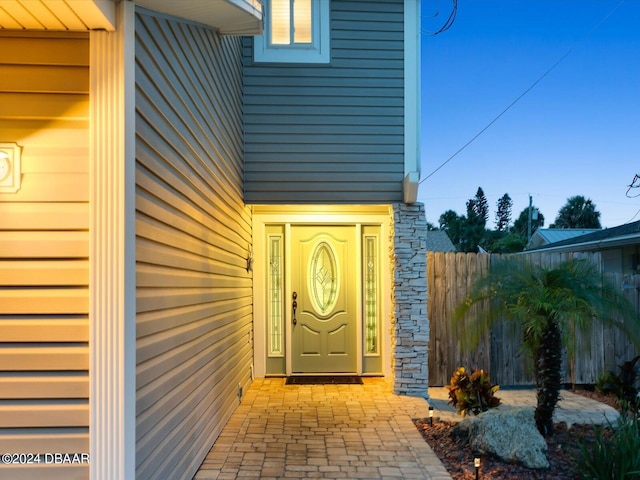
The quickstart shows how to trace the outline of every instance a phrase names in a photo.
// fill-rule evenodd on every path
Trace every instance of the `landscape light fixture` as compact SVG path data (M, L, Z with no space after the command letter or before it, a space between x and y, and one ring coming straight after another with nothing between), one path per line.
M429 420L430 426L433 426L433 422L434 410L433 406L429 406Z
M480 462L481 462L480 457L476 457L474 458L475 476L476 480L479 480L479 476Z

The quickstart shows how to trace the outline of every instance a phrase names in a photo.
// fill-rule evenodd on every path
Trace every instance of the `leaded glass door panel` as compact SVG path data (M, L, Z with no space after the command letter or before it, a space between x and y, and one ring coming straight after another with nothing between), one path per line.
M291 232L292 274L291 291L289 297L292 308L295 300L295 315L292 314L292 373L355 373L357 369L357 318L356 271L355 226L339 226L327 227L293 226Z

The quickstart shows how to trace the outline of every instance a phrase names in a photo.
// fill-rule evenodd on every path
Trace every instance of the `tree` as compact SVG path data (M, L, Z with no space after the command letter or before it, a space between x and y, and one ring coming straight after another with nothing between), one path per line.
M511 222L512 206L513 203L511 198L507 192L497 201L496 220L496 231L504 232L508 230L510 222Z
M525 240L525 245L528 240L527 236L528 230L529 207L524 208L514 223L512 231L523 237ZM544 217L537 207L533 206L531 208L532 212L537 211L537 218L532 218L536 216L532 214L531 229L532 235L536 230L544 225Z
M487 217L488 219L488 203L485 195L481 187L479 186L475 196L466 202L467 215L458 215L454 210L448 210L441 215L439 219L440 229L446 231L448 235L456 247L457 251L470 252L477 252L479 246L487 250L494 241L485 228Z
M467 217L471 218L471 214L472 212L481 220L483 228L486 224L489 215L488 204L486 197L482 188L478 187L475 197L467 201Z
M462 236L465 218L463 216L459 216L454 210L446 210L439 218L439 229L445 231L457 249L460 244Z
M554 224L550 225L550 228L601 228L600 219L600 214L597 210L591 199L587 199L583 196L578 195L568 198L567 202L559 211Z
M640 349L640 342L631 333L631 327L637 317L634 307L626 299L621 291L605 281L596 266L584 260L571 260L549 268L514 257L498 262L490 269L490 273L476 281L470 294L454 313L457 323L466 318L471 306L489 300L494 300L490 309L480 308L476 314L470 317L464 329L459 329L468 346L476 343L482 334L503 317L522 326L524 349L533 356L537 391L537 402L535 418L538 429L545 437L553 432L553 412L557 403L562 382L562 353L565 346L571 351L576 331L585 331L594 320L618 325Z
M515 233L509 233L493 243L490 249L491 253L515 253L523 251L527 243L525 238Z
M478 187L475 197L468 200L466 204L467 213L466 217L461 217L461 225L462 225L460 242L458 248L459 251L472 252L478 251L478 245L486 249L487 247L486 231L485 227L488 216L488 203L481 187Z
M458 251L471 252L477 252L479 246L487 250L486 240L486 230L484 227L484 221L473 211L466 217L461 217L461 226L462 226L459 244L458 245Z

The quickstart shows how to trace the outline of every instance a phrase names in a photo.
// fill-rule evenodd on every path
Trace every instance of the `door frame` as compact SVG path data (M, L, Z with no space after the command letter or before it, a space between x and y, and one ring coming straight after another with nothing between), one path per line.
M361 225L372 225L380 227L380 303L382 375L391 376L391 327L390 323L391 305L391 281L390 258L384 253L389 251L389 245L393 215L392 207L388 205L321 206L317 205L287 206L276 205L270 206L252 206L253 238L253 274L254 376L260 378L266 377L266 329L267 309L266 286L267 261L266 225L284 225L285 241L289 240L292 225L352 225L356 227L356 238L361 239ZM362 277L358 274L357 281L358 298L357 303L357 374L361 375L363 371ZM285 333L285 364L287 377L292 374L291 354L292 344L291 310L285 307L284 311ZM291 250L285 245L284 252L285 271L285 294L291 291ZM361 242L357 241L356 252L359 270L361 271ZM286 298L282 300L287 306L290 300Z

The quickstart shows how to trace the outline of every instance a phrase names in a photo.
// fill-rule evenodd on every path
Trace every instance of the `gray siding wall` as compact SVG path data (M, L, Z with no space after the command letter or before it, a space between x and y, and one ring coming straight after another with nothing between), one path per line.
M250 203L384 203L402 201L402 183L404 171L403 70L403 0L370 1L350 0L331 0L331 63L327 65L259 64L253 63L253 39L244 40L245 168L245 202Z
M137 479L191 479L238 402L239 384L246 390L250 384L252 313L252 279L245 266L252 235L250 212L242 200L242 128L241 39L219 36L215 31L139 10L136 17L136 99L137 369L137 396L136 451Z

